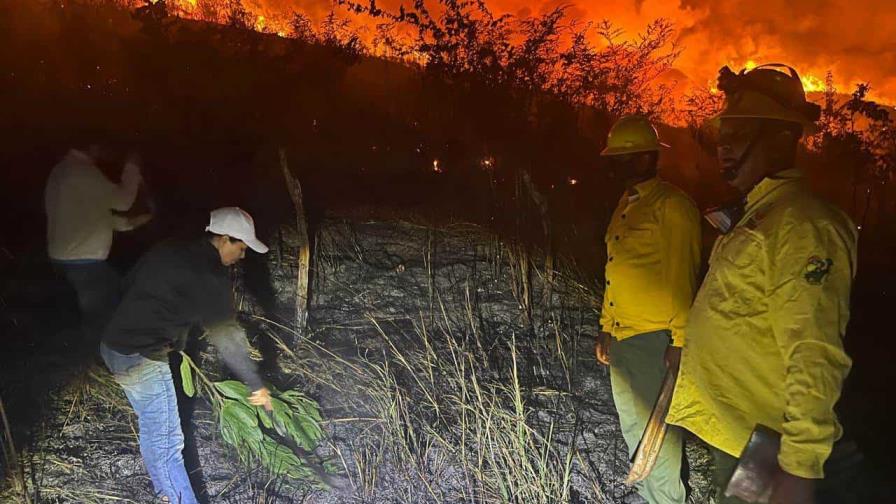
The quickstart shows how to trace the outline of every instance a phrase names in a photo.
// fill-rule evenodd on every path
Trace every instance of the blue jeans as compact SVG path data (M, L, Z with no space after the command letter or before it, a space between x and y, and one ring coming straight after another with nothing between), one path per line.
M117 381L122 387L138 417L140 448L144 463L158 495L167 497L172 504L197 504L184 463L182 452L184 445L173 380L168 363L151 360L139 354L123 355L101 343L100 348L101 355Z

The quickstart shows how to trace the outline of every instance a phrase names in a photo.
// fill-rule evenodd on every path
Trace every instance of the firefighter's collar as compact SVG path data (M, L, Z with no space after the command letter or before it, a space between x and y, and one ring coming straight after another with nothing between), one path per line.
M629 203L633 203L646 196L659 186L659 177L654 177L635 185L626 192L627 202Z
M760 201L779 188L790 183L802 180L804 175L800 169L796 168L784 170L765 178L761 181L748 193L746 207L750 208L754 206Z

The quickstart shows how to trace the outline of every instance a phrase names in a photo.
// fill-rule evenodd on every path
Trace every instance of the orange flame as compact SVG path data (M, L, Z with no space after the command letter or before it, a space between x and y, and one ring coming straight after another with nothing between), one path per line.
M806 93L816 93L825 92L827 88L827 84L825 79L817 77L811 73L805 73L800 75L801 82ZM755 59L747 59L741 66L729 61L728 65L732 70L737 71L741 69L751 70L759 66ZM708 82L710 94L716 95L720 93L714 82Z
M824 79L821 79L813 75L809 74L801 75L801 80L803 84L804 89L807 93L818 92L823 92L826 90L827 86Z
M628 0L614 0L610 13L599 9L590 3L574 0L570 5L569 18L585 21L606 17L625 30L626 38L635 39L648 21L661 17L673 20L682 30L682 46L685 50L676 62L676 68L692 79L689 86L710 80L714 83L714 74L725 58L705 58L708 43L719 53L735 53L748 46L747 58L739 65L728 64L735 71L741 68L751 69L766 61L782 61L792 64L801 72L803 85L807 93L823 92L826 88L825 71L834 70L838 90L849 92L857 83L867 79L875 83L871 97L891 102L896 101L896 79L882 66L873 68L867 64L854 62L842 56L853 54L849 41L819 43L817 54L825 55L827 49L837 49L838 54L829 54L827 62L815 58L812 65L801 64L809 49L799 44L787 46L782 40L787 36L799 36L798 31L765 35L747 30L738 31L743 22L730 16L743 1L732 0L737 6L724 9L709 0L693 0L690 9L652 2L636 2L638 9L629 9ZM303 12L320 22L321 6L316 2L307 3L296 0L242 0L243 6L254 20L255 30L285 36L290 32L289 16L296 11ZM496 14L510 13L522 17L538 15L549 10L554 3L544 1L486 0ZM201 16L201 2L197 0L169 0L168 5L179 15L195 19ZM337 15L349 20L354 27L373 32L378 20L351 14L337 7ZM896 9L880 9L874 17L863 17L867 24L885 28ZM838 25L842 22L827 12L818 15L818 26ZM868 54L859 54L855 59L872 57L880 43L868 43ZM398 0L381 0L384 8L397 8ZM417 63L422 63L420 54L413 54L408 58ZM785 0L762 0L769 4L781 3ZM843 4L848 0L832 0L834 6ZM882 51L883 62L892 52ZM762 18L764 11L750 14ZM717 93L710 83L710 92ZM712 13L723 17L705 16ZM890 0L870 0L876 3ZM381 48L373 53L383 53ZM426 0L434 4L437 0ZM874 30L863 30L867 34ZM770 5L768 11L775 11Z

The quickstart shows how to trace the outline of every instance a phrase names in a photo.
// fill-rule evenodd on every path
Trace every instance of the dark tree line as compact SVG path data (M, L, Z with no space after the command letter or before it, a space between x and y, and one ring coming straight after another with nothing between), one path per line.
M598 267L594 252L616 194L597 154L614 117L637 111L655 117L679 117L712 155L712 143L698 126L721 104L721 95L699 91L677 106L656 78L671 67L679 53L672 24L660 19L631 41L610 23L582 24L569 20L563 7L526 20L493 14L482 1L443 0L388 12L374 3L343 3L343 7L374 21L373 33L365 33L334 9L317 22L300 12L284 13L280 19L263 26L240 0L200 0L189 14L165 2L131 1L130 12L119 7L128 0L68 0L60 2L16 0L6 3L0 57L7 71L0 79L19 99L4 117L12 134L4 139L18 158L30 143L65 144L65 131L97 129L148 145L161 156L174 155L172 148L194 150L193 170L206 170L204 159L226 158L220 164L234 170L252 160L260 146L291 145L305 178L319 189L321 206L358 205L436 208L433 213L482 221L509 230L531 221L536 240L542 229L539 205L521 189L521 172L528 173L549 209L557 240ZM850 194L839 202L868 227L892 221L893 130L885 109L868 101L864 89L844 103L832 89L822 134L813 138L809 155L835 193L849 186ZM24 143L15 137L23 123L30 129ZM225 168L213 169L215 180L224 180ZM31 185L38 187L41 175L36 172Z

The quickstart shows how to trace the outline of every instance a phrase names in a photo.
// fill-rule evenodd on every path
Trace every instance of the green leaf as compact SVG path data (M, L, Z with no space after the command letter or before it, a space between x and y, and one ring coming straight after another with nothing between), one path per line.
M304 414L312 419L316 422L322 422L323 420L320 412L318 403L309 399L305 399L303 407Z
M272 413L267 411L262 407L258 406L254 406L257 415L261 422L264 427L269 429L274 428L274 423L272 417Z
M294 390L291 390L278 395L281 400L289 404L293 410L302 408L305 400L306 400L304 396L299 392Z
M241 382L234 380L229 380L227 381L215 382L214 385L219 392L227 398L236 400L245 405L250 406L248 402L248 397L250 393L247 386Z
M320 411L318 403L309 400L306 402L305 411L306 415L313 419L315 422L319 423L323 421Z
M184 393L189 397L193 397L195 394L195 389L193 381L189 357L182 353L182 361L180 367L180 371L183 389Z
M288 427L292 420L292 412L286 403L276 398L271 399L273 409L272 414L274 427L277 433L283 436L289 436Z
M272 399L272 412L266 412L262 408L247 404L249 392L245 385L236 381L215 382L216 389L226 398L219 413L221 434L225 441L236 448L241 462L256 461L274 474L286 475L291 478L310 480L326 486L317 473L306 466L301 456L267 435L258 424L274 430L280 435L291 439L305 450L311 451L318 447L324 436L318 403L295 391L288 391L281 394L274 392Z
M305 429L299 417L294 417L290 427L290 437L301 447L306 450L312 450L316 448L316 444L310 435Z
M237 429L231 421L226 420L222 410L222 413L219 419L220 430L223 438L227 444L237 447L239 446L239 437Z
M293 418L293 423L292 436L295 441L306 450L313 450L318 447L323 436L323 432L319 424L309 417L296 414Z
M322 418L320 414L318 403L305 396L297 391L291 390L280 395L280 399L290 404L293 411L297 414L309 416L318 422L322 422Z
M318 446L323 436L323 431L320 425L322 418L320 414L318 404L297 391L288 391L280 395L280 399L290 407L289 423L285 427L291 438L304 449L313 450Z
M262 433L258 427L258 418L256 412L248 407L237 401L231 400L225 400L224 404L221 410L221 428L222 434L227 442L234 446L239 450L244 442L251 441L259 441L263 437Z
M304 464L292 451L270 439L267 438L262 441L260 457L264 466L274 474L286 474L295 477L301 477L307 471L302 471Z

